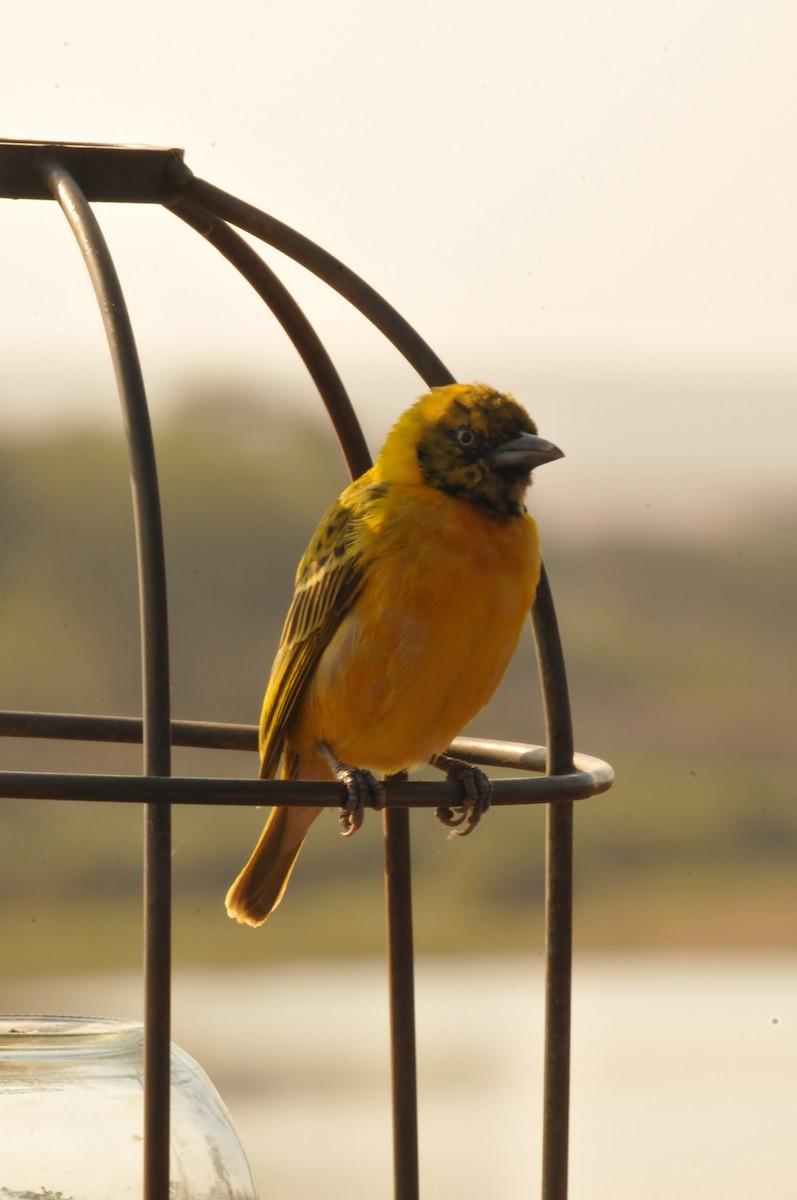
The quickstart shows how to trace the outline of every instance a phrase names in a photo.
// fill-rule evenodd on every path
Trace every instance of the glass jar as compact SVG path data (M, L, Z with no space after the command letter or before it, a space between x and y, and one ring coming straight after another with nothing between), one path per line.
M141 1200L143 1185L143 1026L139 1022L84 1017L0 1016L0 1200ZM171 1058L170 1200L255 1200L257 1195L246 1158L226 1107L207 1076L194 1060L173 1044Z

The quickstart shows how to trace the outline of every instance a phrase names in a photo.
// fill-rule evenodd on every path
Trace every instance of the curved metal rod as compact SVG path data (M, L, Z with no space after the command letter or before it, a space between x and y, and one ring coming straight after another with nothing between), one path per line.
M43 169L47 185L65 214L84 257L102 315L122 406L129 454L139 571L144 709L144 770L151 777L170 775L170 709L165 558L155 455L145 390L132 328L117 273L98 222L76 180L55 160ZM145 1078L144 1181L146 1200L167 1200L169 1193L169 1126L171 911L171 815L169 806L148 804L145 813L145 987L146 1013L144 1058Z
M454 382L454 377L415 330L369 285L331 254L272 216L194 176L185 168L186 179L169 208L212 242L242 272L277 315L301 355L322 394L353 476L370 465L362 434L341 381L310 324L277 278L247 243L233 234L225 223L230 222L276 247L325 281L362 312L395 345L431 387ZM546 717L546 731L551 756L550 773L566 772L572 765L573 737L564 659L547 573L544 564L533 611L534 625ZM359 435L363 448L352 453L348 437ZM351 462L366 462L358 469Z
M548 806L546 836L545 1033L543 1100L542 1200L568 1200L571 1027L573 876L573 802L559 802ZM563 649L547 574L543 570L532 614L535 640L542 683L548 744L547 769L550 775L566 774L573 767L573 733Z
M435 353L406 320L374 289L343 263L311 240L270 215L193 175L185 168L185 180L175 194L175 204L185 196L203 209L261 239L299 263L325 282L368 318L401 353L431 388L455 382L454 377Z
M572 721L563 649L547 571L543 565L532 612L533 630L541 678L549 754L548 773L555 774L566 772L571 768L574 751Z
M320 393L334 428L353 479L370 467L370 456L361 427L342 381L326 349L304 313L274 272L245 240L221 220L205 209L186 198L174 202L167 207L210 242L247 280L272 311L292 342Z
M456 382L454 376L420 336L396 310L368 284L327 251L274 217L191 174L187 167L182 167L184 177L169 207L212 240L223 235L217 226L211 235L197 223L200 213L213 214L223 222L234 224L278 249L318 276L357 308L394 344L430 387ZM552 772L568 769L572 755L572 728L561 644L546 571L544 566L533 611L552 758Z
M11 710L2 710L0 714L0 737L14 737L130 744L140 744L142 740L142 722L140 718ZM470 737L457 737L449 748L452 755L464 761L480 765L537 773L557 783L563 776L546 776L549 750L547 746ZM250 724L175 720L171 722L171 746L257 753L258 727ZM594 794L608 790L615 778L611 766L598 758L578 752L573 755L573 769L565 774L569 780L580 774L591 777ZM284 781L276 781L276 786L281 787ZM494 781L500 786L508 781Z
M456 382L453 375L415 330L383 297L333 255L274 217L191 174L188 168L181 164L184 176L169 207L215 244L245 275L270 306L281 284L247 244L224 233L225 222L232 223L278 249L321 278L366 316L397 347L430 387ZM546 716L546 727L551 754L551 773L568 770L572 763L572 725L563 655L547 574L543 565L533 616ZM313 375L313 368L305 355L326 352L305 338L303 359ZM201 215L220 219L209 228L202 228ZM334 423L337 411L323 395ZM347 442L339 435L348 462ZM301 312L287 293L291 305Z
M343 785L331 781L263 780L248 778L208 778L172 775L165 777L125 775L75 774L0 771L0 798L101 801L115 800L131 803L259 806L274 803L290 807L312 804L321 807L339 807L345 803L346 795ZM558 803L589 798L611 787L611 768L598 760L591 760L591 765L566 775L493 780L493 806ZM385 811L397 811L402 808L432 808L462 803L461 785L451 781L407 781L393 778L386 785ZM365 805L374 808L374 801Z
M145 702L144 721L144 742L147 773L162 775L170 773L169 723L170 707L165 560L155 452L142 373L124 297L108 247L93 212L75 180L56 164L47 173L48 182L71 226L87 266L102 315L118 387L129 449L132 492L141 588L142 671Z

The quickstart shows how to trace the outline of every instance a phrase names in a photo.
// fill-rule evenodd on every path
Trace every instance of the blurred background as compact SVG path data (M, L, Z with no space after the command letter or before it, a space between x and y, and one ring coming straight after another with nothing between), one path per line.
M795 660L794 608L797 165L783 147L797 115L792 61L797 15L783 3L673 3L660 12L634 4L407 3L398 8L301 0L289 6L234 0L221 13L174 1L115 11L84 0L67 7L33 1L16 20L0 88L5 137L180 145L193 171L303 231L365 277L418 328L460 380L481 379L515 393L568 456L537 477L529 505L539 519L568 661L578 748L614 763L615 789L577 809L574 1197L793 1195L797 1164L785 1113L797 1101L794 882L797 823L792 766ZM317 399L280 329L238 276L190 230L161 208L97 205L136 329L155 424L167 541L175 717L255 722L300 551L346 476ZM317 825L278 917L260 934L232 927L221 901L263 822L258 812L186 809L175 814L175 1037L208 1067L238 1119L264 1195L307 1196L319 1171L327 1194L387 1194L390 1175L384 1033L382 851L378 819L342 844L333 817ZM129 484L112 373L85 268L55 204L5 201L0 210L0 524L3 708L129 714L140 712L138 614ZM435 1197L520 1195L537 1184L543 814L502 810L465 842L448 841L430 814L413 816L425 1185ZM5 1009L136 1014L141 943L141 815L120 806L2 803ZM275 253L264 251L324 338L360 413L373 451L423 383L358 315ZM471 728L480 735L540 742L544 738L530 636L497 699ZM140 771L138 749L3 741L3 769ZM255 756L176 752L175 773L256 775ZM342 1158L328 1121L343 1106L361 1122L368 1151ZM462 1148L461 1128L481 1119L480 1096L497 1129ZM612 1131L632 1121L634 1146L620 1149ZM317 1155L296 1151L311 1129ZM490 1149L501 1130L500 1177Z

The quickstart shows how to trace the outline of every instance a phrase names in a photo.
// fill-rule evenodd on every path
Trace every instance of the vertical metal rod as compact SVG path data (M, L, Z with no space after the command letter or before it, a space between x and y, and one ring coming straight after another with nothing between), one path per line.
M417 1113L417 1080L414 993L414 965L411 884L410 823L408 809L385 809L384 814L386 899L388 919L388 963L390 982L391 1043L394 1167L394 1200L419 1200L419 1167Z
M558 802L548 805L546 855L545 1036L544 1065L542 1200L567 1200L568 1186L571 1020L572 942L573 806L571 802ZM532 615L541 677L546 720L549 775L565 773L573 766L573 735L563 651L547 573L543 568Z
M64 211L84 257L103 318L120 397L128 445L138 559L142 642L144 771L150 776L170 775L170 721L168 637L164 551L161 514L154 448L144 385L133 334L120 284L105 239L85 196L73 177L55 161L45 169L48 186ZM145 1027L144 1200L169 1200L170 1098L171 876L171 814L168 805L148 804L145 813Z
M542 1182L542 1200L566 1200L568 1192L570 1075L572 956L572 873L573 851L573 802L558 802L549 804L547 814L546 880L546 937L544 1103Z

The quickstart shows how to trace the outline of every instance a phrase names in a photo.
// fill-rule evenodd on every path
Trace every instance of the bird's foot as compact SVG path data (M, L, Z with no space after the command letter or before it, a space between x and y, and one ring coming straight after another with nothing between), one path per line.
M450 836L466 836L474 830L489 807L493 789L492 784L488 777L478 768L442 753L434 758L433 765L445 771L447 779L461 783L464 791L464 803L453 807L441 806L436 811L437 818L452 831Z
M363 769L351 767L341 763L335 774L337 779L347 787L347 802L339 809L339 821L342 836L348 837L357 832L363 823L366 803L371 800L371 806L378 810L384 807L385 793L382 783L370 772Z
M346 786L347 796L345 804L339 809L339 821L342 836L348 837L357 832L363 823L366 804L370 801L373 808L380 809L384 807L385 793L382 783L369 771L351 766L340 761L326 743L319 742L318 751L328 764L336 780Z

